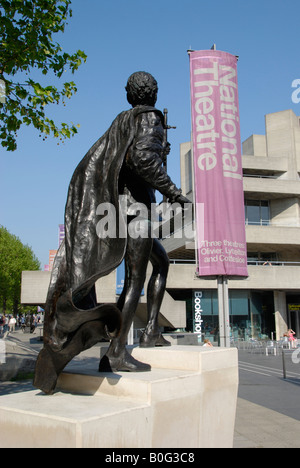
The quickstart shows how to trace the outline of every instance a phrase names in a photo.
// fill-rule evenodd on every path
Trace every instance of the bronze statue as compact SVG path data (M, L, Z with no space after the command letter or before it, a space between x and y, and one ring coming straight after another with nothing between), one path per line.
M53 393L59 374L70 360L82 351L92 346L104 337L111 340L108 351L100 362L99 371L147 371L151 369L149 365L135 360L126 350L127 338L144 284L148 262L152 262L153 270L148 286L147 295L148 322L139 344L143 347L170 345L159 332L158 316L165 289L169 263L167 255L158 240L152 236L151 223L151 204L155 203L155 190L159 190L170 202L177 202L183 205L189 202L171 180L163 166L163 159L169 151L169 145L164 139L164 118L162 113L154 107L157 99L157 81L147 72L137 72L130 76L126 88L128 101L133 108L119 114L105 134L96 142L79 164L74 173L69 188L65 212L65 240L58 251L54 264L45 309L44 346L37 359L34 385L47 393ZM117 305L110 304L96 305L95 283L97 279L110 273L125 259L126 269L125 285ZM103 233L99 227L103 206L114 206L116 214L115 218L116 226L112 233ZM147 208L136 222L132 209L138 202ZM126 199L125 210L120 203L120 195ZM139 235L133 235L136 228Z

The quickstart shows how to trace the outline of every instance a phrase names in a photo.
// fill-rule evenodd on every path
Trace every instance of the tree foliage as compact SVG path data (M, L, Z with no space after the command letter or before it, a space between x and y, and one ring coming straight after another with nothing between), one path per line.
M44 76L51 72L56 78L61 78L65 70L70 70L73 74L86 59L85 53L79 50L73 54L66 53L59 44L53 41L53 34L64 32L68 17L73 16L70 8L71 0L0 0L0 84L2 84L2 99L0 99L0 140L3 147L10 151L15 150L17 146L16 139L17 133L22 125L33 125L41 134L48 135L63 139L69 138L77 133L77 125L63 123L59 126L51 119L46 116L45 107L50 104L65 103L65 98L70 98L77 90L76 85L73 81L67 82L59 89L51 83L45 86L34 80L30 77L30 73L36 67ZM20 80L25 74L25 79Z
M30 247L22 244L22 243L17 237L13 235L4 227L0 226L0 309L2 308L4 312L8 309L13 309L15 314L20 304L21 280L22 271L29 270L40 270L40 263Z

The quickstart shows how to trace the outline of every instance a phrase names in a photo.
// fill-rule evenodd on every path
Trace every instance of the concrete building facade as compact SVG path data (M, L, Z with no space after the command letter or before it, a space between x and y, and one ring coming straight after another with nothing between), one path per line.
M244 142L242 159L245 206L245 217L249 278L228 278L229 294L230 327L232 339L269 338L279 339L291 327L300 337L300 135L300 118L290 110L265 115L266 135L253 135ZM170 258L170 268L165 299L161 309L161 326L171 329L185 330L198 333L203 338L208 337L213 341L218 341L218 312L217 277L201 278L196 276L195 248L193 242L176 231L161 240ZM42 305L45 301L50 276L50 272L23 272L21 303ZM181 163L181 189L188 198L193 199L193 179L191 143L182 143L180 151ZM116 301L116 272L96 282L98 303ZM142 296L135 323L136 329L144 327L146 322L146 297Z
M229 278L229 300L231 335L233 339L270 338L278 339L291 327L300 336L300 147L300 119L290 110L265 115L266 135L253 135L243 142L242 158L247 249L249 278ZM163 240L164 246L178 269L183 269L181 262L187 262L184 266L185 272L179 276L184 279L180 286L175 283L174 278L170 277L170 287L176 286L173 297L187 300L187 329L194 329L195 297L201 297L202 334L206 336L218 335L218 324L217 280L212 278L195 278L194 251L185 247L184 242L172 237ZM181 144L181 185L184 193L193 200L193 185L191 143Z

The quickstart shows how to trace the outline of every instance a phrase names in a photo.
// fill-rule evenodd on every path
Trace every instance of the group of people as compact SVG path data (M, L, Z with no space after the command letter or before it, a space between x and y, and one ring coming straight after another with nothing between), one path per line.
M15 317L10 315L4 315L0 316L0 337L4 337L10 332L14 332L16 327L17 321Z
M29 315L18 314L16 317L12 315L8 315L2 314L4 315L0 315L0 338L5 338L8 333L12 333L16 331L16 326L25 331L26 327L30 327L30 332L33 333L37 325L41 321L41 317L35 314L27 314Z

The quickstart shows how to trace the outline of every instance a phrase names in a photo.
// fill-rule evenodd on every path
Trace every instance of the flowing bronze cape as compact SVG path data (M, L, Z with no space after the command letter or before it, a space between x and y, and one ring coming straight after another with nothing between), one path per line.
M112 339L117 336L121 328L121 313L115 304L97 304L95 289L95 282L115 269L122 261L125 255L127 241L126 236L119 236L118 232L127 233L126 221L120 212L118 182L119 176L127 151L135 136L135 119L140 113L155 112L163 119L161 112L152 107L139 106L118 115L107 131L91 148L76 168L70 183L65 211L65 240L61 245L55 259L51 276L45 308L44 335L44 345L37 359L34 380L34 385L48 394L53 393L60 373L71 360L82 351L89 348L104 338ZM97 227L100 217L97 211L99 205L108 203L114 206L116 214L116 235L108 237L97 235Z
M65 239L56 255L50 282L45 310L44 342L60 349L66 338L66 334L74 332L80 325L90 320L97 320L105 316L109 323L109 316L105 311L105 305L103 305L101 314L92 309L96 306L94 285L97 279L110 273L121 263L124 257L126 248L126 238L117 236L113 237L99 238L96 232L96 225L100 218L97 214L97 208L100 204L109 203L115 207L117 223L126 223L119 211L119 202L118 179L121 168L128 149L132 142L135 134L135 118L141 113L153 111L160 115L163 124L163 115L159 110L148 106L139 106L132 109L125 111L118 115L104 135L96 142L77 166L70 183L65 211ZM118 225L116 232L126 232L126 226ZM63 340L60 344L59 334Z

